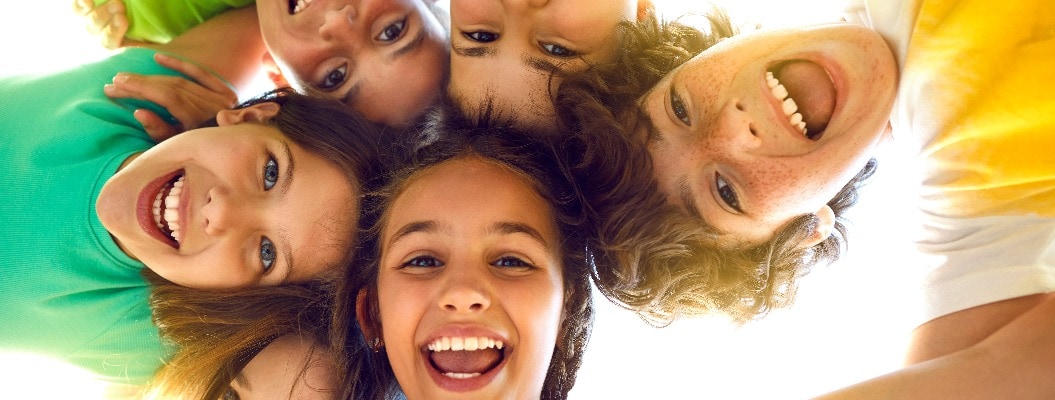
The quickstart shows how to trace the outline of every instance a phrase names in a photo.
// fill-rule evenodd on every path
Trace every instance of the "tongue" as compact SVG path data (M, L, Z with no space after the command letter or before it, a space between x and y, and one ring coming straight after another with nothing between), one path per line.
M835 89L827 72L817 64L806 61L794 61L785 64L778 70L774 72L774 75L788 91L790 96L796 103L799 111L802 115L808 131L812 135L822 132L826 127L832 115L835 103Z
M431 359L435 367L440 371L446 373L483 373L492 368L501 359L499 350L495 349L484 349L486 350L466 351L453 351L431 352Z

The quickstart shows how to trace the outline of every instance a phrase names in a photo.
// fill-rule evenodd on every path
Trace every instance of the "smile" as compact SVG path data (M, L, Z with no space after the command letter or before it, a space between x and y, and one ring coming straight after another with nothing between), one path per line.
M291 15L296 14L302 11L310 5L314 0L289 0L289 14Z
M772 95L780 103L782 110L790 125L808 139L815 141L820 139L832 116L835 107L836 93L831 78L823 68L813 62L797 60L783 63L766 72L765 79Z
M423 354L431 376L439 386L450 391L463 392L478 389L488 384L506 364L508 348L502 340L486 337L454 337L444 336L435 339L426 345Z
M178 170L153 180L139 193L137 204L137 217L140 227L150 236L176 249L180 249L180 242L183 238L180 232L180 204L185 202L184 183L184 170Z
M159 190L152 205L152 213L156 226L164 233L177 243L177 249L181 239L181 231L179 209L180 201L180 197L183 191L184 180L185 176L181 174L174 181L170 181Z

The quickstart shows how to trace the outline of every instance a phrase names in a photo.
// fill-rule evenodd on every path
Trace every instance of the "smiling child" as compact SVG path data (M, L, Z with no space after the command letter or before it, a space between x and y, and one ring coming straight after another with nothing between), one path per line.
M147 74L177 75L153 62L154 50L136 49L125 50L107 59L51 75L4 78L3 93L12 97L0 111L0 130L7 145L3 157L11 167L0 188L7 200L0 208L0 240L8 263L0 272L2 314L1 350L35 352L76 364L110 381L138 385L148 379L170 351L159 339L146 302L150 287L140 274L145 267L175 284L204 289L275 285L339 273L352 250L358 216L360 179L373 176L378 128L339 103L282 91L217 115L216 126L194 130L156 146L131 115L136 106L108 100L99 88L120 69ZM248 43L233 34L223 40L210 39L215 49L175 42L170 45L199 60L211 51L236 53Z

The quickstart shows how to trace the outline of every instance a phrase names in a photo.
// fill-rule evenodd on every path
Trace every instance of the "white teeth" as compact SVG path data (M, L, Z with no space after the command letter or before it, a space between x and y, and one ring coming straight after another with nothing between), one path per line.
M294 8L293 12L294 14L298 13L308 6L308 5L312 3L313 0L297 0L297 2Z
M154 220L158 228L165 228L166 223L168 228L171 232L171 236L179 243L181 239L180 225L180 221L178 209L180 202L180 197L184 183L184 176L181 176L178 180L174 182L167 196L161 197L165 189L160 190L153 203L152 209ZM161 223L164 218L165 224Z
M501 341L486 337L442 337L435 340L427 345L428 350L436 352L445 351L472 351L489 349L493 348L501 350L505 344Z
M807 135L806 125L801 114L797 112L798 107L792 98L789 97L789 93L785 87L775 77L771 71L766 71L766 78L767 84L775 98L782 103L782 110L788 118L791 125L799 130L803 135Z
M456 379L465 379L472 378L478 376L480 376L480 373L462 373L448 372L443 374L445 375L445 376Z

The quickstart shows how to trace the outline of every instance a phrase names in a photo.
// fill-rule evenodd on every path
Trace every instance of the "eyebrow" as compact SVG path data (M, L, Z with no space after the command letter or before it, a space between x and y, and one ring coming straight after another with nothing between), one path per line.
M406 224L394 232L391 238L387 243L387 246L390 246L404 237L414 233L429 233L439 231L440 227L438 223L430 220L431 221L417 221Z
M497 55L497 51L494 47L482 46L462 47L454 45L452 40L451 50L456 54L465 57L481 58L482 57L493 57Z
M236 382L246 390L251 390L250 385L248 381L244 375L242 371L240 371L235 375L234 380Z
M540 232L527 224L515 222L498 222L486 231L490 235L526 234L536 241L545 248L551 248Z
M283 183L283 187L280 196L280 201L285 201L293 183L295 164L291 149L288 142L282 141L283 149L287 162L285 173L286 178ZM283 276L280 282L285 283L292 274L294 267L294 262L292 248L287 232L280 229L279 234L283 250L283 254L287 267Z
M564 72L557 65L549 61L539 57L525 54L522 58L522 62L529 67L545 74L555 75Z

